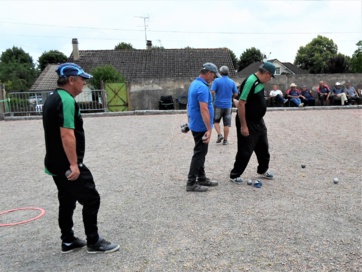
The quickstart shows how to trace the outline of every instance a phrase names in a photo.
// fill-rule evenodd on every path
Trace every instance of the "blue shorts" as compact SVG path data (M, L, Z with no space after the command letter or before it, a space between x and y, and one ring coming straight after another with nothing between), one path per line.
M222 117L223 119L223 125L226 126L231 127L231 118L232 110L231 108L221 109L223 108L214 107L214 123L220 123Z

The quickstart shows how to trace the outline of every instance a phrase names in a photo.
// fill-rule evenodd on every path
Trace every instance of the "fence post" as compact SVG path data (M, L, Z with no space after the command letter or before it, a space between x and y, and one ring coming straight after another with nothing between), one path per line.
M6 104L5 98L5 94L4 96L5 91L4 84L1 84L0 82L0 120L4 120L5 118L5 102Z

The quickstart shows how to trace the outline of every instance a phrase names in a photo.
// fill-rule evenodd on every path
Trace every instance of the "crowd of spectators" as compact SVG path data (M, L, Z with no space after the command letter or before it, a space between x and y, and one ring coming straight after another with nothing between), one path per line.
M309 88L304 84L302 84L300 89L296 83L292 83L284 93L279 89L277 85L274 85L272 90L268 94L266 91L266 98L269 107L281 107L285 106L294 107L299 107L314 106L318 105L322 106L347 105L357 105L361 104L362 90L356 90L349 81L341 82L336 82L331 89L324 81L320 81L317 88Z

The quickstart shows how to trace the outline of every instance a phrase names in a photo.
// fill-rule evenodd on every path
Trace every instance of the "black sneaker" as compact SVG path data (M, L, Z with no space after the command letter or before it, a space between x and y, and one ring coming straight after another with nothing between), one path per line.
M117 251L120 247L120 245L112 243L100 237L99 237L98 241L96 244L92 245L87 245L87 249L88 253L109 253Z
M219 134L217 138L217 139L216 143L220 143L224 138L222 134Z
M205 192L209 189L205 186L202 186L196 183L193 185L187 185L186 187L186 191L191 192Z
M208 178L204 179L206 180L198 180L197 183L202 186L207 186L209 187L218 186L218 182L216 181L212 181Z
M70 243L68 243L62 242L61 247L61 252L64 253L68 253L72 252L77 249L79 249L85 246L86 245L86 241L78 238L76 237L74 241Z

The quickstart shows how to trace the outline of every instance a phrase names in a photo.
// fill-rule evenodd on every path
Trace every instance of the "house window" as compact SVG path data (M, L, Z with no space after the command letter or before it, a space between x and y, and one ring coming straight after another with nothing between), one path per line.
M281 74L280 69L280 67L277 67L275 73L276 75L280 75Z

